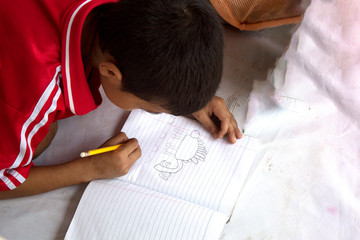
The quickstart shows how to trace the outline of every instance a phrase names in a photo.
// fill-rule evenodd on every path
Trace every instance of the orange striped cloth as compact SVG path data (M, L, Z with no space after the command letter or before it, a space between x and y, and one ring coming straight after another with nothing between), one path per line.
M302 19L303 11L301 4L301 0L210 0L211 3L224 20L233 26L242 30L246 30L253 31L265 28L274 27L287 24L299 23Z

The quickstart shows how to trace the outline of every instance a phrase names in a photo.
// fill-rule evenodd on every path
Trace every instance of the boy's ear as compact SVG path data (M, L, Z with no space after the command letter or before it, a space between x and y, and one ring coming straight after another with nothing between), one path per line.
M116 66L116 65L110 62L103 62L99 64L99 71L101 75L107 78L108 78L115 80L119 80L121 83L122 77L122 75L120 71Z

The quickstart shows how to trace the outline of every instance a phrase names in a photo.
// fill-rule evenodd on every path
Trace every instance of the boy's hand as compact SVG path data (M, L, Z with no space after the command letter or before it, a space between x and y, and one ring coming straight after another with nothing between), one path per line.
M207 128L214 138L223 138L227 134L231 143L235 143L237 139L241 138L242 134L239 129L236 121L233 115L228 109L224 100L220 97L214 96L210 102L202 109L194 113L193 112L193 116Z
M141 155L141 151L136 139L128 139L124 133L120 133L106 142L103 146L108 146L123 143L120 147L114 151L78 159L63 164L46 166L34 166L30 169L28 177L26 181L14 190L8 191L0 192L0 199L28 196L45 192L59 188L76 184L88 182L97 179L118 177L127 174L133 164Z
M125 133L122 132L107 141L101 147L116 145L121 143L122 145L114 151L109 152L87 157L90 162L94 174L91 178L95 179L106 178L110 178L119 177L127 174L131 167L137 159L139 159L141 155L141 150L136 138L128 139Z

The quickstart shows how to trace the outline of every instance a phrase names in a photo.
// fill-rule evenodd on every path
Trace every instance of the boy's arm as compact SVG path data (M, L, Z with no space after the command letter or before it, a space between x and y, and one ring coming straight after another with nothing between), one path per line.
M214 96L210 102L203 108L192 115L200 122L204 125L213 136L215 138L223 138L227 134L231 143L235 143L237 139L241 138L242 134L238 127L237 123L234 117L227 107L224 99L220 98L221 97Z
M135 161L141 156L141 151L136 139L130 139L129 141L124 133L120 133L120 134L106 142L103 146L115 145L120 143L124 144L114 151L85 158L79 158L73 161L61 165L45 166L34 166L30 169L28 178L24 183L15 189L10 191L4 191L0 192L0 199L28 196L45 192L63 187L91 181L97 179L118 177L126 174Z

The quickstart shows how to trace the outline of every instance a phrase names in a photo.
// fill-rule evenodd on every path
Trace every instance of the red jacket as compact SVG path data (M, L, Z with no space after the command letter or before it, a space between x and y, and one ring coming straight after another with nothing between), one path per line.
M23 0L16 1L10 0L2 0L0 4L0 94L0 190L7 190L15 188L25 181L32 163L33 154L37 146L47 134L50 124L54 121L74 115L86 114L96 108L101 101L97 87L95 92L90 90L83 68L80 45L81 39L81 31L85 18L94 7L109 2L116 2L116 0Z

